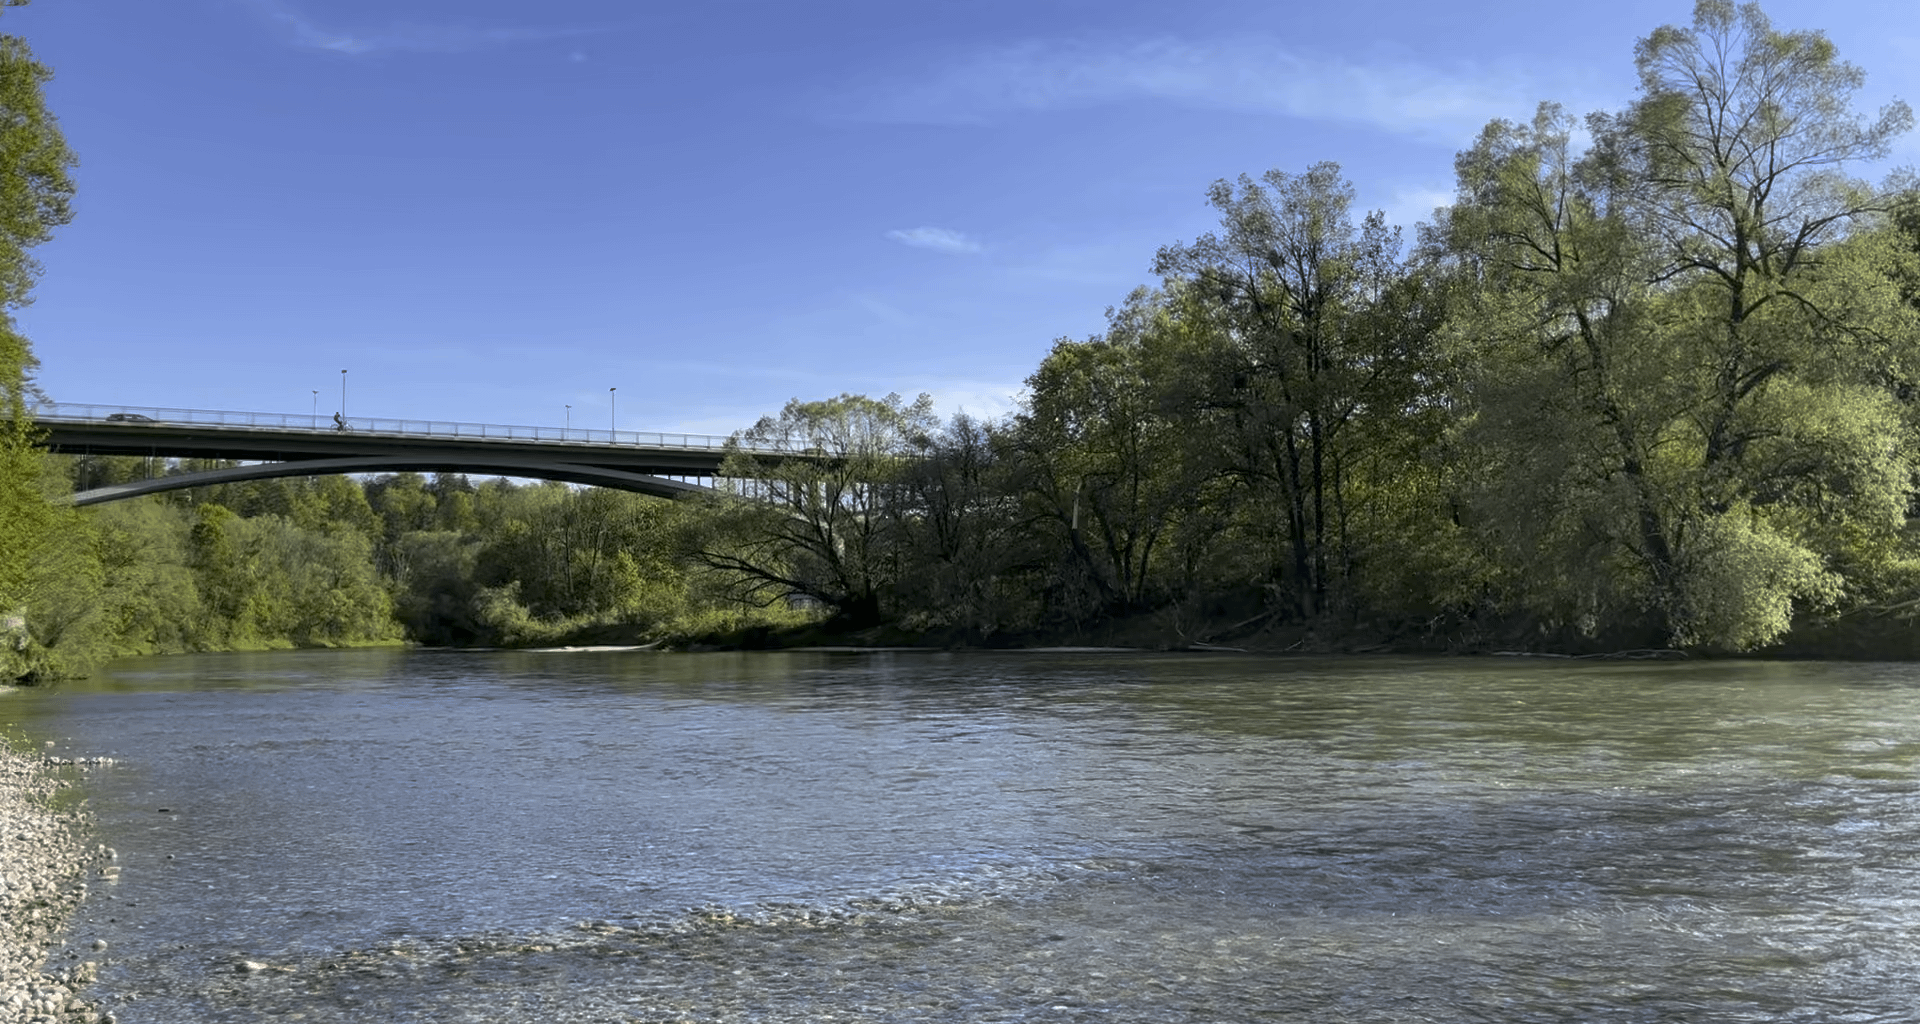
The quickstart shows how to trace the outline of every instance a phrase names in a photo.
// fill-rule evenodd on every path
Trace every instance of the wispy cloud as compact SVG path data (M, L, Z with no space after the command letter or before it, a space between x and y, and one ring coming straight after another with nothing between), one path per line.
M1394 56L1359 62L1335 56L1303 55L1265 38L1198 41L1165 38L1136 42L1034 42L973 53L940 65L916 82L870 82L838 107L841 114L862 119L923 123L983 122L1012 113L1053 111L1140 100L1150 100L1370 124L1390 131L1456 140L1494 116L1525 117L1541 99L1556 98L1578 109L1581 98L1567 81L1544 81L1526 67L1436 66Z
M481 27L448 24L430 25L399 23L372 31L344 31L321 26L287 0L245 0L256 11L279 29L294 46L355 56L388 52L467 52L523 43L585 35L598 30L589 28Z
M963 412L977 419L986 420L1000 419L1017 410L1020 402L1021 386L1014 382L985 382L970 380L931 378L922 381L916 392L925 391L933 396L937 410L944 418Z
M984 247L980 243L959 232L944 228L924 226L910 229L888 231L885 237L905 245L958 255L968 255L982 252Z
M1390 224L1399 225L1403 231L1403 243L1411 244L1416 240L1415 224L1433 222L1435 209L1453 205L1457 198L1455 191L1444 187L1416 185L1396 189L1382 207Z

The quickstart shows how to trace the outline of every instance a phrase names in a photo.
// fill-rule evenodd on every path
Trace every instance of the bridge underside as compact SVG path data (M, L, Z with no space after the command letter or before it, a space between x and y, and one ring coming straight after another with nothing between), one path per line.
M156 493L224 483L273 478L358 473L459 472L553 480L599 486L669 498L712 493L711 488L642 473L536 457L464 453L457 455L381 455L304 459L237 466L106 486L74 493L74 505L92 505Z

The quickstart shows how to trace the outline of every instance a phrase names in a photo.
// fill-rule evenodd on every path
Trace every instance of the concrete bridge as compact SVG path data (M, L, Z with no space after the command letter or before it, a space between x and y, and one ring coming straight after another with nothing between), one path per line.
M338 422L329 416L44 403L33 410L45 447L56 453L234 460L249 464L93 488L75 493L75 504L89 505L159 492L241 480L348 473L457 472L566 481L669 497L708 492L728 449L725 438L717 436L354 417ZM755 452L788 458L818 457L816 453Z

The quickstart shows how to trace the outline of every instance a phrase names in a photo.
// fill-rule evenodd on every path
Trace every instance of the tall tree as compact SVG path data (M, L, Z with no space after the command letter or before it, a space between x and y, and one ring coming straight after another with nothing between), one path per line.
M1482 526L1515 571L1510 579L1530 604L1556 620L1589 624L1645 612L1645 626L1675 642L1747 649L1783 635L1796 606L1839 600L1849 540L1897 531L1911 469L1899 441L1900 418L1884 385L1890 366L1912 365L1914 325L1883 270L1869 231L1893 196L1840 173L1845 161L1879 157L1912 117L1897 103L1866 122L1848 104L1862 77L1818 32L1777 33L1756 5L1699 0L1692 28L1659 28L1637 47L1642 97L1624 113L1590 117L1591 151L1573 151L1574 121L1550 103L1528 125L1494 122L1457 162L1461 196L1436 235L1473 287L1451 331L1476 368L1465 399L1468 446L1477 459Z
M1209 203L1221 213L1221 232L1159 250L1155 272L1189 282L1192 291L1212 303L1231 354L1224 378L1234 384L1231 450L1246 481L1277 499L1288 554L1278 567L1295 612L1311 618L1328 608L1330 584L1340 572L1344 456L1341 444L1358 416L1393 403L1375 389L1411 380L1403 347L1410 337L1378 331L1368 312L1399 272L1400 237L1379 212L1367 214L1356 228L1351 215L1356 192L1334 163L1322 162L1300 175L1271 170L1259 180L1217 181L1209 191Z
M0 615L5 621L0 652L0 679L47 670L47 659L29 652L50 638L32 636L43 602L63 592L75 577L80 531L72 528L72 514L50 504L49 491L58 484L36 447L30 412L35 361L26 338L14 329L13 312L29 302L31 287L41 269L28 250L51 237L52 229L70 220L71 168L76 162L45 103L42 88L51 73L33 57L24 40L0 34L0 403L6 424L0 427L0 572Z
M41 267L29 250L50 239L54 228L70 222L73 184L69 173L76 162L44 100L43 87L52 72L36 60L24 40L14 35L0 35L0 308L10 323L12 312L28 304ZM0 384L10 400L21 398L36 364L25 338L10 330L0 340Z
M910 567L899 583L913 626L967 630L981 637L1032 620L1034 603L1012 577L1034 565L1034 546L1016 502L1012 468L1015 460L1007 455L1009 429L960 412L918 449L905 474L903 529Z
M753 428L736 434L719 476L734 482L741 498L720 499L711 512L716 528L698 543L698 561L736 580L738 596L761 604L796 594L817 600L851 623L876 622L902 567L903 542L898 514L905 496L904 480L909 462L938 428L928 394L909 404L893 393L881 399L845 393L834 400L789 402L779 416L763 417Z
M1061 339L1027 382L1028 398L1011 435L1020 485L1065 549L1060 583L1082 579L1092 591L1090 603L1062 590L1054 595L1055 611L1138 611L1166 597L1171 582L1158 566L1167 560L1167 542L1182 518L1199 509L1197 498L1212 467L1212 459L1192 457L1196 410L1174 408L1168 400L1185 364L1196 356L1191 327L1164 293L1139 288L1121 308L1108 310L1108 331L1081 341Z

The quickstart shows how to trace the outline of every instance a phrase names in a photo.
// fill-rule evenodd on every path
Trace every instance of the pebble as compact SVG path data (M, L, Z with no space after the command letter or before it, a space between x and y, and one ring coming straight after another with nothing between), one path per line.
M97 964L83 961L61 969L49 968L48 951L64 943L59 934L86 891L83 879L90 868L107 863L107 848L85 843L83 812L50 810L47 799L68 784L47 770L52 767L110 765L110 759L27 756L0 739L0 820L8 824L0 833L0 1019L38 1020L54 1024L81 1024L109 1020L79 994L94 980Z

